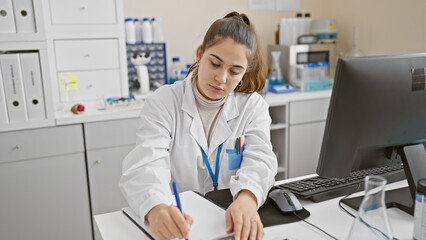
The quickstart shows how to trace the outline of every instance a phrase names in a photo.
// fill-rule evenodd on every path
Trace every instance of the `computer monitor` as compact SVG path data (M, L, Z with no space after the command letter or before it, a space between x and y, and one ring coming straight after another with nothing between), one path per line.
M338 59L335 77L317 171L318 175L328 177L347 177L350 172L366 168L379 167L385 165L397 164L403 160L400 156L402 147L415 144L426 144L426 88L425 83L426 61L426 54L411 54L407 55L383 56ZM414 163L423 161L426 165L426 159L413 159ZM422 173L426 178L426 167Z

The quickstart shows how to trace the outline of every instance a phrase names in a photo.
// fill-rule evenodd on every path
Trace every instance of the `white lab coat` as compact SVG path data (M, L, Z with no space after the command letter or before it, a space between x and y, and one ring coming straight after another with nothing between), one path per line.
M274 183L274 177L277 171L277 161L272 149L270 138L270 128L271 120L268 110L268 105L258 93L248 94L233 92L228 96L218 120L208 148L206 138L193 94L190 76L183 81L179 81L171 85L162 86L147 99L140 115L140 123L137 133L136 147L126 157L123 162L123 173L119 183L120 188L130 207L143 218L151 208L160 203L171 204L174 199L170 187L171 180L175 180L181 192L191 190L203 194L213 190L212 180L202 157L200 145L207 155L213 172L215 168L216 156L219 145L223 142L223 147L221 152L218 185L218 189L229 188L234 198L242 188L249 190L255 195L260 206L266 201L267 193ZM240 169L229 170L227 149L234 149L237 136L241 138L244 149Z

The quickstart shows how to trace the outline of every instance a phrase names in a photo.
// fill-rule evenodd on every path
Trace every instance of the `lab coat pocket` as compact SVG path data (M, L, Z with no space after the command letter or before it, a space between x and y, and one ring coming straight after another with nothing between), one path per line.
M239 169L241 165L243 152L244 148L244 144L241 149L241 153L238 154L236 150L237 149L226 149L226 153L228 154L228 164L229 170L232 170Z

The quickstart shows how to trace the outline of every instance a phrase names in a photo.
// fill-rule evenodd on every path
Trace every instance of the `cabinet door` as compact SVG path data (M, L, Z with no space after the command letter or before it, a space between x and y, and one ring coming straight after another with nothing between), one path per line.
M86 0L75 0L71 1L67 0L50 0L50 7L52 20L52 24L63 24L67 25L72 24L113 24L117 22L116 17L116 7L115 9L116 1L114 0L104 0L100 1Z
M298 125L294 125L289 128L289 178L315 173L319 157L325 126L325 121L311 123Z
M91 195L92 209L93 216L95 215L119 210L128 205L121 193L118 187L118 183L122 173L122 161L127 154L135 147L134 145L117 147L95 150L89 150L87 153Z
M90 39L88 40L56 40L54 41L57 69L59 72L80 70L107 69L115 69L119 68L119 48L118 39Z
M87 240L92 239L91 221L84 152L34 159L5 162L0 164L0 238L11 240L31 239L36 240L56 239L69 240Z

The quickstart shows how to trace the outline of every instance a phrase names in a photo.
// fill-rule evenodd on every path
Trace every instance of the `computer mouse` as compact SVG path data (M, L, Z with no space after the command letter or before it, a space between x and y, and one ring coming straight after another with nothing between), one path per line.
M268 195L276 207L283 213L289 213L300 212L303 208L301 204L297 198L292 192L287 189L276 189L272 191Z

